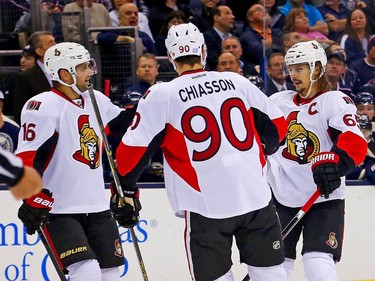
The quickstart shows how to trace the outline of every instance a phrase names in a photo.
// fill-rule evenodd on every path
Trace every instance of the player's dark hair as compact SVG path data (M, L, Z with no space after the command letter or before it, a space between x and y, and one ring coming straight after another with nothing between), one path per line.
M331 85L328 81L324 73L319 79L315 82L319 91L326 92L332 90L332 86ZM321 62L317 61L315 67L320 67L320 71L322 71L322 66Z
M189 56L184 56L176 58L175 61L176 63L181 64L187 64L192 67L193 66L197 63L201 63L201 59L200 56L192 55L187 55Z

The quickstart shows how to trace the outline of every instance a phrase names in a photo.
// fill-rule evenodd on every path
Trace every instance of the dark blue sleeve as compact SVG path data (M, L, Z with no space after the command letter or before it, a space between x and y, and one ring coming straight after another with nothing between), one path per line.
M373 184L375 184L375 158L373 158L367 157L365 164L365 175L366 179L370 181Z
M98 44L103 45L114 44L116 41L119 34L118 32L100 32L97 36L97 38Z

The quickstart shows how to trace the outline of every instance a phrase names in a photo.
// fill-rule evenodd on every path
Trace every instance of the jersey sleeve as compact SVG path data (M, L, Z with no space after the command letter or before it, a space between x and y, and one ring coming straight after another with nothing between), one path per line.
M117 150L116 155L118 170L123 188L130 190L136 189L135 185L142 172L143 168L147 166L152 156L160 146L162 143L165 131L167 116L166 106L168 102L159 85L155 85L149 89L149 90L140 101L132 123L123 137L121 142Z
M365 140L357 122L356 108L351 99L342 93L338 92L331 92L327 94L327 98L323 100L323 106L327 107L323 111L327 113L328 128L333 144L331 151L332 151L339 155L341 160L340 168L343 174L345 174L352 168L363 162L365 158L367 150L367 142Z
M25 165L31 166L38 170L38 172L42 175L44 169L48 163L48 159L52 156L53 151L58 139L58 117L59 111L58 107L46 102L36 97L28 101L23 108L21 114L21 128L18 140L18 147L16 153L23 161Z
M286 136L287 125L282 112L269 98L254 85L249 81L245 79L244 83L245 94L246 98L249 103L251 107L251 112L254 117L255 126L259 135L261 141L264 146L265 153L269 155L275 152L278 148L280 144Z
M16 184L22 177L24 173L23 164L22 165L22 160L9 152L1 148L0 149L0 183L4 183L8 185L8 186L12 186Z

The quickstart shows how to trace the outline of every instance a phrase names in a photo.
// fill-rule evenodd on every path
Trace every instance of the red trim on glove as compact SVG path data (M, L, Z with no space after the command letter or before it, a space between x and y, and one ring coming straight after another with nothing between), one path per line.
M319 153L313 158L311 162L312 164L312 170L314 170L316 166L326 163L331 163L338 164L340 158L336 153L330 152L323 152Z

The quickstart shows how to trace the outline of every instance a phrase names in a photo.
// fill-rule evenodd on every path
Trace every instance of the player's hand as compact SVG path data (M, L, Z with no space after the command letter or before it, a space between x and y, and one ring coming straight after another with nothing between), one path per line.
M131 228L135 226L139 221L140 217L139 212L142 208L139 199L139 190L132 192L126 192L124 199L125 199L125 203L121 198L117 192L113 193L110 200L110 209L113 216L119 224L121 226L127 228Z
M43 189L40 193L24 201L24 202L18 210L18 217L23 223L26 228L27 233L30 235L34 234L37 229L44 224L48 222L49 212L52 208L54 200L52 197L52 193L47 189Z
M341 185L341 175L340 170L338 164L340 159L338 155L332 152L323 152L318 154L313 158L312 162L312 166L313 178L315 183L320 190L320 194L326 198L328 198L331 193Z

